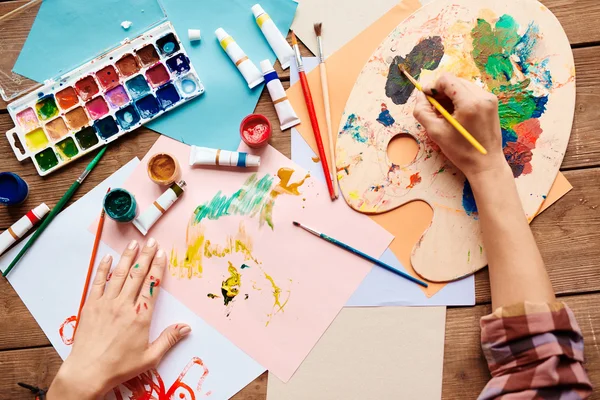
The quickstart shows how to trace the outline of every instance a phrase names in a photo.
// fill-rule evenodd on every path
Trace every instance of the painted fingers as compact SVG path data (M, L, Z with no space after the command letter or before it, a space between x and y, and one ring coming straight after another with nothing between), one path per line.
M142 249L138 259L130 267L122 290L120 296L134 303L136 300L140 291L140 288L149 271L151 264L155 258L158 248L158 244L155 239L150 238Z
M136 240L132 240L128 245L128 246L122 254L118 264L110 274L111 274L104 293L108 298L116 298L121 292L124 283L129 274L129 270L138 252L139 246Z
M159 249L156 254L150 267L150 270L146 276L137 300L136 311L140 311L148 309L152 310L156 301L160 287L167 264L167 260L166 253L163 249Z

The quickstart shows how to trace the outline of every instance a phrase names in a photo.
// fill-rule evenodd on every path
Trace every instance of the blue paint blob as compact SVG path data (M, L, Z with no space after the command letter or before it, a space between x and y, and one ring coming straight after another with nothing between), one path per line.
M27 184L21 177L14 173L10 172L2 172L0 175L0 204L9 205L14 205L22 203L27 198L29 189Z
M167 84L157 90L156 95L162 109L164 110L172 106L178 102L181 98L175 87L171 84Z
M518 138L518 136L514 130L510 129L505 129L503 128L501 129L502 133L502 148L506 147L507 143L510 142L517 142Z
M112 116L108 116L104 118L99 120L94 123L94 127L99 135L102 139L106 140L117 133L118 133L119 129L113 117Z
M356 141L362 143L366 143L368 139L366 135L361 134L361 124L354 124L359 120L355 114L350 114L343 128L342 132L339 134L349 134Z
M169 55L175 52L179 51L180 47L173 33L170 33L157 40L156 44L160 51L164 55Z
M390 114L389 110L386 109L381 112L376 120L386 127L388 127L394 124L395 122L394 118Z
M167 60L166 63L170 71L177 74L182 74L187 72L191 69L189 60L187 56L183 54L179 54Z
M462 204L465 211L467 215L472 216L477 216L478 211L473 192L469 182L465 180L463 191L463 197Z
M546 110L546 105L548 101L548 95L544 95L546 96L536 97L534 98L536 103L536 107L531 117L532 118L539 118L543 115Z
M126 82L126 86L130 93L133 99L138 99L150 93L151 90L145 78L141 75L138 75L131 79Z
M116 112L116 116L117 122L122 129L125 130L131 129L132 127L140 122L140 117L137 111L132 105L128 105L128 106Z
M141 118L148 119L154 116L160 111L160 107L158 101L153 95L149 95L137 101L136 101L135 105L139 112Z

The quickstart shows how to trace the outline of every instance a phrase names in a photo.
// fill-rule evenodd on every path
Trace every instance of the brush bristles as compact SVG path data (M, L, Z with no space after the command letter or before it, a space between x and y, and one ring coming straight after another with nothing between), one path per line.
M314 26L314 30L317 37L320 37L321 35L322 27L322 23L315 23Z
M291 37L292 45L295 46L297 45L297 41L296 36L294 32L295 31L290 31L291 33Z
M300 226L300 224L298 222L294 221L293 220L293 225L296 226Z

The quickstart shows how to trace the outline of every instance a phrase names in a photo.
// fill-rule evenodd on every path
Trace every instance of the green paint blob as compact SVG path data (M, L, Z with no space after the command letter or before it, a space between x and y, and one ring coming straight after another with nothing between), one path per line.
M96 135L95 130L91 127L86 127L80 131L75 134L75 137L80 147L84 150L91 148L99 142L98 136Z
M272 227L269 209L265 210L266 205L270 202L265 202L268 198L274 179L271 175L266 175L259 180L255 173L247 179L242 188L230 196L224 195L220 191L208 202L197 207L194 213L194 223L198 224L205 218L216 220L223 216L234 215L248 215L253 216L260 212L261 218L261 222L266 221Z
M250 266L246 264L242 264L240 268L243 269L250 268Z
M478 19L476 28L475 26L471 33L473 40L473 50L472 54L475 62L479 70L486 73L493 79L508 82L513 75L513 67L510 58L519 42L520 38L518 31L519 26L511 16L507 15L503 15L497 22L494 29L488 22L483 19Z
M79 152L76 145L74 139L69 137L56 144L56 147L64 161L72 158L78 154Z
M42 120L48 120L52 118L57 115L59 111L53 96L49 95L39 100L35 107L38 115Z
M139 264L136 263L134 267L134 269L138 269L139 268Z
M112 219L118 222L130 222L136 217L137 204L134 196L125 190L117 188L110 191L104 198L104 209L107 215Z
M35 155L35 159L40 169L45 172L53 168L57 165L59 161L57 157L52 148L48 148Z

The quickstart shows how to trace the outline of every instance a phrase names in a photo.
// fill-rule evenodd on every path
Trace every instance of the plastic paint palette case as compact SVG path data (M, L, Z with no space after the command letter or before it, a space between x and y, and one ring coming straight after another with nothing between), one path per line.
M71 161L108 143L166 112L203 93L204 88L171 23L167 21L155 26L132 40L128 40L88 62L32 91L7 106L15 125L6 135L19 161L31 157L39 174L46 175L65 165ZM22 152L17 145L16 140L21 142Z

